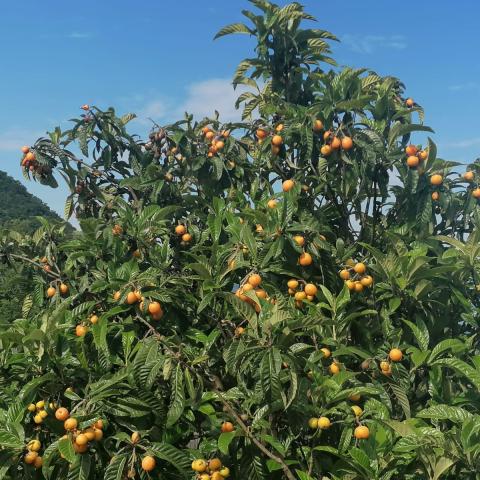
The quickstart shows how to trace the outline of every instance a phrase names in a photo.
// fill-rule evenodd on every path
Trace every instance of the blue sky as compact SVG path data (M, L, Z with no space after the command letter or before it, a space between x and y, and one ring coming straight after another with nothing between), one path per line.
M228 83L238 62L251 54L253 43L247 36L235 36L213 41L214 34L223 25L242 20L241 9L251 7L246 0L173 1L149 0L84 0L80 2L24 0L2 2L0 21L1 66L0 85L0 168L21 181L18 148L80 113L79 106L87 102L102 107L115 106L119 112L134 111L143 118L133 126L141 134L148 128L146 118L150 117L160 122L175 119L186 110L199 115L212 114L214 106L228 119L235 115L233 103L235 96ZM321 0L303 0L306 10L316 16L320 27L330 30L344 41L334 45L334 56L340 64L369 67L384 75L395 75L403 80L410 95L426 109L426 124L434 128L440 157L468 163L480 155L480 134L477 114L480 110L480 76L478 22L480 7L478 0L464 0L455 7L444 2L403 0L399 8L384 0L344 0L340 6ZM59 212L63 211L64 189L53 190L27 181L27 188Z

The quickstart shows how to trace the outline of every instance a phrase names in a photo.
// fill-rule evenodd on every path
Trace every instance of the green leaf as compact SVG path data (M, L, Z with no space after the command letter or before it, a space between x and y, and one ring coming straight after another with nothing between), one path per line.
M236 433L233 431L234 432L229 432L221 433L217 441L219 450L225 455L228 455L229 451L229 446L232 441L235 437Z
M68 438L64 439L61 439L58 443L58 449L60 453L69 463L73 463L75 461L76 455L73 447L72 440Z
M231 24L224 27L215 35L214 39L220 38L221 37L227 35L238 33L245 33L250 34L254 33L244 24L242 23L233 23L235 24Z
M125 467L128 457L125 453L120 455L116 455L112 457L105 471L105 480L122 480Z
M175 375L172 382L172 386L171 390L172 392L171 403L168 410L167 417L167 426L171 426L176 423L181 416L184 410L185 404L184 379L183 372L181 367L179 363L176 368Z

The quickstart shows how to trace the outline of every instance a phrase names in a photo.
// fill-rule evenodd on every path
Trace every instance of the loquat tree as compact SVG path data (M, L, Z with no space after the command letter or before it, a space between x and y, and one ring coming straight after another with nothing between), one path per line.
M25 176L54 187L61 176L71 190L65 205L66 219L75 214L81 229L71 234L46 219L30 239L11 234L1 239L0 254L5 262L26 261L37 270L20 317L0 332L0 479L199 479L299 480L480 479L479 230L480 162L467 167L438 158L433 140L417 146L412 135L428 131L421 106L405 95L404 86L397 78L380 76L367 69L337 68L331 54L332 33L301 26L312 18L297 2L281 7L263 0L250 0L259 12L244 11L249 23L228 25L216 37L242 32L256 38L255 57L241 61L232 83L249 87L238 99L239 122L223 123L219 116L198 121L189 115L172 125L154 126L146 142L126 130L134 115L87 106L68 131L58 128L23 151L22 166Z

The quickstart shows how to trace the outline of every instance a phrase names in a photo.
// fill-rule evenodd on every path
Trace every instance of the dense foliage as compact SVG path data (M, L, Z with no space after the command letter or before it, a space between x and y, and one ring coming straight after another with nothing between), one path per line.
M226 26L217 34L246 33L257 39L256 56L240 63L233 82L250 87L236 102L243 112L242 122L225 124L218 117L196 121L191 116L171 125L154 128L146 142L126 131L132 116L87 106L69 131L56 130L25 149L21 164L26 175L53 187L59 173L71 188L64 213L78 217L82 232L64 240L62 230L45 221L29 241L14 236L0 246L5 261L21 254L39 267L32 290L23 303L23 317L1 332L0 478L93 479L144 478L218 480L228 477L246 479L479 479L480 466L480 361L478 340L479 212L478 208L480 164L474 163L463 176L457 164L438 158L434 142L415 146L412 134L428 131L421 107L405 95L401 81L365 69L331 68L330 32L300 27L310 17L297 2L281 8L262 0L251 0L260 13L244 12L249 23Z

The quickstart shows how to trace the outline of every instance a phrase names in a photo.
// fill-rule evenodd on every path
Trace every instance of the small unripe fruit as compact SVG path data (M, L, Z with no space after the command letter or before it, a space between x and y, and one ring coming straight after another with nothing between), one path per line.
M351 408L353 412L356 417L360 417L363 413L363 412L362 408L356 405L355 405L351 407Z
M45 401L43 400L41 400L39 401L35 404L35 407L38 409L43 409L45 406Z
M33 412L37 409L36 408L35 404L31 403L33 404L29 404L27 408L27 409L29 412Z
M228 478L230 475L230 469L227 467L223 467L219 472L222 477L224 478Z

